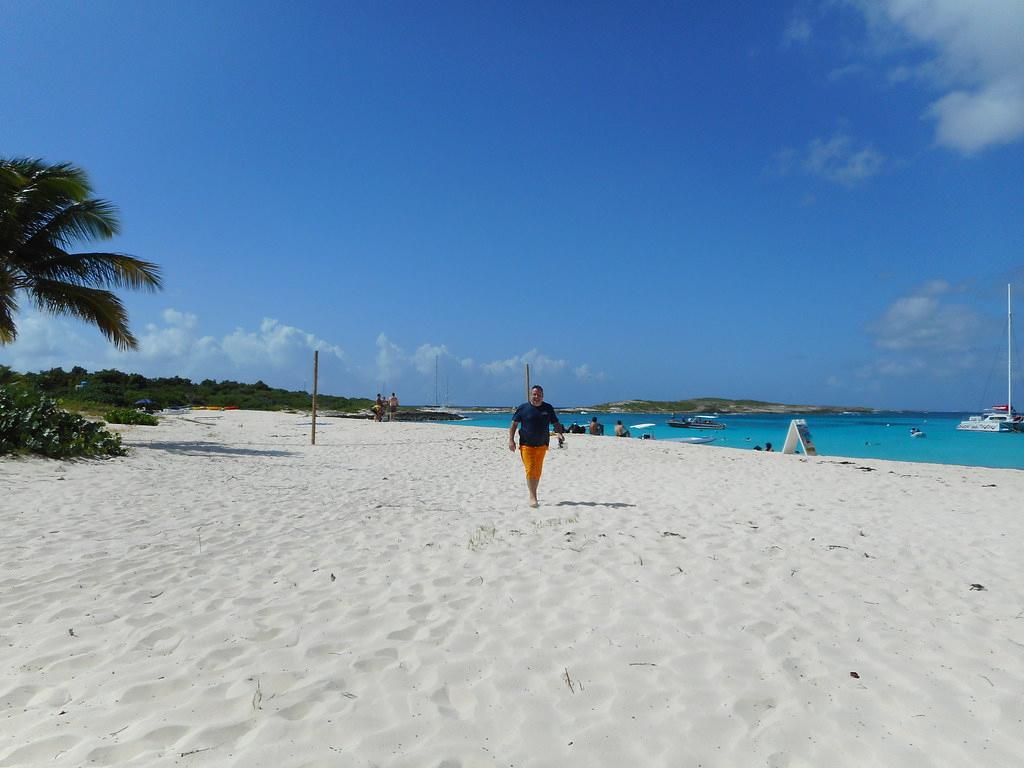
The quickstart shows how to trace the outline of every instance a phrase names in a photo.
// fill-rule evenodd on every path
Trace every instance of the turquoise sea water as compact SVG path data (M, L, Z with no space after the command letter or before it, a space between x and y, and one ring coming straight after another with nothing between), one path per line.
M800 417L806 420L819 455L870 458L990 467L1024 469L1024 433L1004 434L958 432L954 427L970 414L959 413L933 413L885 412L870 414L809 415ZM594 414L604 424L609 437L588 439L615 439L612 435L616 420L621 419L626 426L652 422L656 426L642 430L631 430L634 437L647 432L657 439L712 435L717 439L709 445L745 450L771 442L776 451L781 451L792 415L759 414L753 415L724 415L717 418L728 428L717 431L670 428L666 423L669 416L664 414L567 413L559 415L566 427L574 421L585 426ZM467 420L449 423L455 426L509 427L511 411L507 414L466 413ZM912 438L909 431L913 426L927 433L925 438Z

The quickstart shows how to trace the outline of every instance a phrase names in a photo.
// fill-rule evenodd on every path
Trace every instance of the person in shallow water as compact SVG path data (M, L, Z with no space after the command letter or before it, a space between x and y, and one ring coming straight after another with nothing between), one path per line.
M544 401L544 390L540 385L534 385L530 390L529 401L520 405L514 413L509 430L509 451L516 451L516 430L519 429L519 449L525 470L530 506L535 508L539 506L537 493L550 438L548 426L553 425L557 434L561 436L564 430L553 407Z

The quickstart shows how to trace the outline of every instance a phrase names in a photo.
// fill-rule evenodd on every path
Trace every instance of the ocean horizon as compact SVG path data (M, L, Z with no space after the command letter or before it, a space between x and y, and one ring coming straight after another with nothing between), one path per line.
M568 428L573 422L585 427L594 415L606 428L605 438L614 439L614 426L619 419L631 430L631 440L648 433L654 441L697 436L715 438L706 445L747 451L771 443L774 451L781 451L792 419L805 419L819 456L880 459L997 468L1024 469L1024 433L999 434L956 431L956 425L974 412L879 411L867 413L792 414L720 414L715 418L727 427L722 430L697 430L668 427L667 422L672 413L616 413L572 408L571 412L558 411L563 423ZM513 408L501 413L454 409L464 420L445 423L454 427L473 426L508 429ZM911 437L911 428L922 430L924 437ZM653 427L635 430L633 426L653 422Z

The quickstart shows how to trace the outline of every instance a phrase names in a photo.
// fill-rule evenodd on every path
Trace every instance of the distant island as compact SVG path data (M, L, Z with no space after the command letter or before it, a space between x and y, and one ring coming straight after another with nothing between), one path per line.
M271 387L261 381L253 383L207 380L196 382L180 377L149 378L139 374L110 370L90 372L80 366L68 371L58 368L32 373L20 373L0 364L0 385L19 382L57 398L69 409L83 411L97 410L110 406L131 406L143 400L155 408L201 405L210 406L228 406L256 410L309 410L311 395L304 391L292 391ZM873 413L872 408L785 404L743 399L705 397L678 401L628 400L557 409L569 413L587 411L635 413L661 413L780 414ZM459 411L509 413L515 407L455 407L434 408L403 406L400 413L403 420L457 420ZM368 418L373 401L367 398L351 398L320 394L317 403L326 415L349 415L360 418Z
M652 413L708 413L735 414L756 413L779 414L819 414L848 412L857 413L873 413L874 409L862 407L850 407L786 404L744 399L736 400L721 398L705 397L686 400L672 401L633 400L619 401L594 405L587 409L615 412Z

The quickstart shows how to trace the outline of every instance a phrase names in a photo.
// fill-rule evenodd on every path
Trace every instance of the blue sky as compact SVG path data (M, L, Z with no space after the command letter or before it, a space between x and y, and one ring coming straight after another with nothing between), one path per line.
M969 409L1004 401L1006 283L1017 282L1015 308L1024 320L1024 4L1017 0L835 0L730 4L684 3L53 3L0 1L0 154L73 162L88 170L96 195L119 206L123 234L103 247L160 263L166 290L156 294L123 294L141 349L118 353L92 328L22 309L16 342L0 349L0 362L24 371L71 365L310 387L312 349L320 349L321 391L348 396L396 390L404 403L434 402L436 365L451 402L506 404L522 399L522 362L530 362L555 404L713 396L898 408Z

